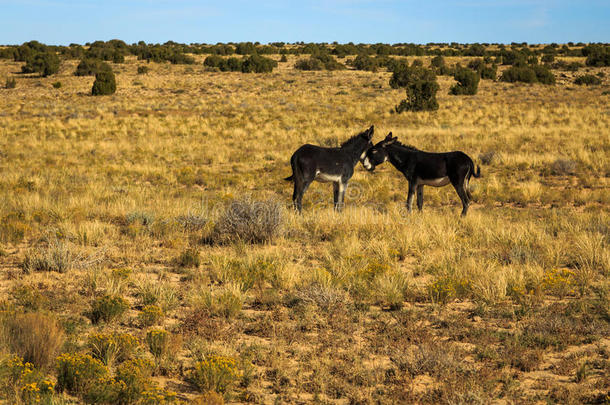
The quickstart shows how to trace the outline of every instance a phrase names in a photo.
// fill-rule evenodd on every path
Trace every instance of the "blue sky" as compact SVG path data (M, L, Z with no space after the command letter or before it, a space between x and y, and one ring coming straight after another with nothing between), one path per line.
M121 39L130 44L141 40L151 43L161 43L171 40L183 43L199 42L203 43L257 41L264 43L279 41L382 43L412 42L417 43L440 42L495 42L562 43L570 41L579 42L610 42L610 0L513 0L400 1L396 0L318 0L284 1L274 0L244 1L142 0L130 1L0 0L0 44L18 44L34 39L49 44L85 43L97 40Z

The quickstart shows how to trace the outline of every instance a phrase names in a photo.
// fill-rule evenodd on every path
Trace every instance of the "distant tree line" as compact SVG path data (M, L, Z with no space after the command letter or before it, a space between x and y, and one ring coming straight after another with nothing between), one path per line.
M524 43L501 44L479 43L470 44L444 43L413 44L409 43L383 44L370 44L306 43L300 42L289 44L281 42L262 44L255 42L204 44L195 43L189 44L182 44L171 41L161 44L148 44L143 41L129 45L117 39L108 41L96 41L85 45L73 44L66 46L51 46L32 41L19 45L8 46L0 50L0 58L12 58L16 61L24 61L34 53L47 52L58 54L65 58L80 59L86 57L121 63L126 55L136 55L139 59L159 62L164 61L187 64L195 62L187 54L208 54L225 56L238 55L268 55L273 54L314 55L327 54L342 58L350 55L385 56L454 56L501 57L509 61L514 57L538 55L586 57L592 59L587 64L593 66L607 66L610 45L601 43L590 44L578 43L570 43L562 45L552 44L543 46Z

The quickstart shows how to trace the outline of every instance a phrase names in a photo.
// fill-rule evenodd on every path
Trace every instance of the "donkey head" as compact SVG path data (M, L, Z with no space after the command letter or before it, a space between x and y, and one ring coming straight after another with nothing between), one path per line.
M385 139L379 142L369 149L362 163L368 171L374 171L376 166L383 163L388 160L388 153L386 149L387 146L392 144L397 141L397 137L393 137L391 131Z
M367 152L373 145L372 140L374 133L374 125L371 125L371 127L358 135L358 138L363 138L361 139L365 142L362 142L362 147L361 152L359 158L360 162L364 164L363 162L366 156Z

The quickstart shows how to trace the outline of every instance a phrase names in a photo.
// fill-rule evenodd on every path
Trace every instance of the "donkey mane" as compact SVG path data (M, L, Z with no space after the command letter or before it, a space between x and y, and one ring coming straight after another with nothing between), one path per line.
M406 145L397 140L390 145L390 146L395 145L408 150L411 151L419 151L419 149L412 145Z
M363 132L353 136L347 140L343 142L340 146L340 148L347 147L345 146L350 146L355 143L358 139L358 138L363 137L366 133L366 131Z

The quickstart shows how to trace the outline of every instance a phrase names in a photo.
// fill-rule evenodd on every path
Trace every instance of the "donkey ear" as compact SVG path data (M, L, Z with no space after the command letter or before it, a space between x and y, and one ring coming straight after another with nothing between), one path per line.
M389 133L384 140L387 141L391 140L392 138L392 132L389 132Z
M370 125L372 126L367 130L367 135L369 139L372 139L374 132L374 125Z

